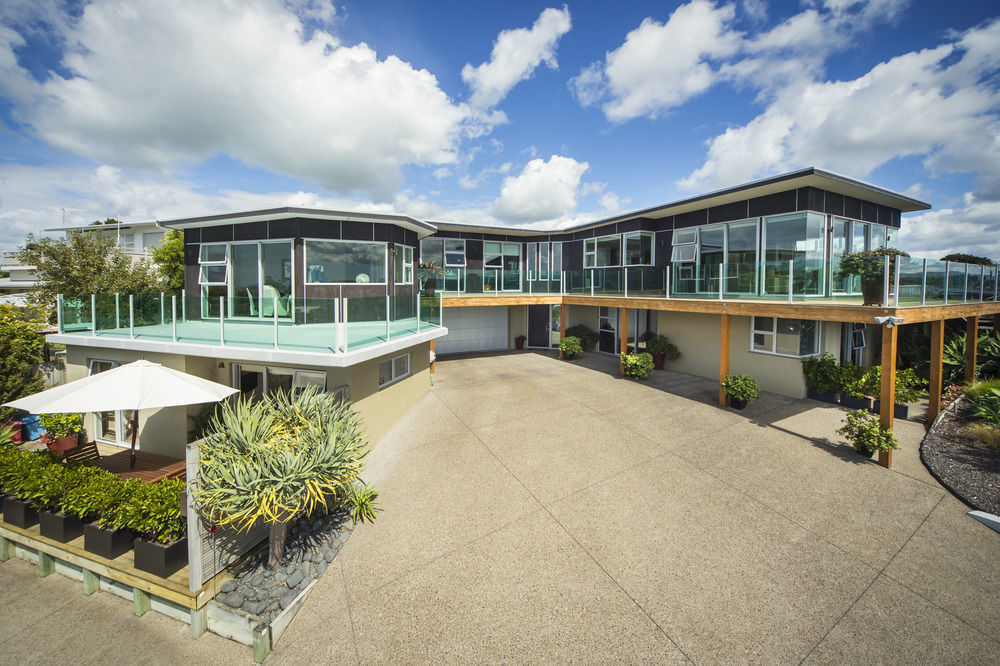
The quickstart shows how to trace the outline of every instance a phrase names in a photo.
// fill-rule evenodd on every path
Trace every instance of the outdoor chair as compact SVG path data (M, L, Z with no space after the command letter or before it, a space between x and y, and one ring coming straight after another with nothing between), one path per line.
M66 462L79 462L88 461L95 462L100 460L101 456L95 440L84 444L80 444L65 451L63 455Z

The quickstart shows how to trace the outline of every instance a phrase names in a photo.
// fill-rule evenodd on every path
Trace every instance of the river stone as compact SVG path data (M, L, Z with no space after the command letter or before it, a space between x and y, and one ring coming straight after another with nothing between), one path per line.
M265 610L266 602L259 600L247 600L243 606L243 610L253 615L260 615Z
M222 585L220 589L222 593L227 593L235 591L237 587L237 583L233 580L229 580Z
M249 584L255 587L260 587L265 579L266 575L263 571L259 571L252 577Z
M328 566L328 563L325 561L320 561L316 566L317 576L321 576L324 573Z
M332 548L326 547L328 548L324 548L323 555L324 559L327 563L332 562L335 556L335 552Z
M289 588L294 588L303 580L304 576L301 570L296 570L294 573L290 574L286 582Z
M224 593L217 596L217 600L224 604L233 608L240 608L244 603L244 597L237 592Z
M274 580L278 583L282 583L286 581L288 577L289 573L283 570L277 572L274 576Z
M279 604L281 609L285 609L295 600L298 595L298 592L294 590L289 590L281 595L279 600Z
M245 598L253 598L256 594L256 590L248 585L244 584L238 587L236 591Z

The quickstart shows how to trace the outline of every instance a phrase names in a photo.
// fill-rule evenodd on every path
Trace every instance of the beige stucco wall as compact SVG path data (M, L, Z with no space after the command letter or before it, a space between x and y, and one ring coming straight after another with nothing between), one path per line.
M522 335L527 336L527 306L508 306L508 348L512 349L516 348L515 338Z
M370 441L373 445L430 388L429 343L423 343L407 350L378 358L347 368L327 368L327 387L331 390L349 384L351 399L365 426ZM240 361L221 361L210 358L68 346L66 380L71 381L88 376L91 358L126 363L143 358L170 368L228 385L232 384L232 365ZM182 459L191 424L188 417L197 414L202 405L140 411L139 449ZM408 352L410 356L410 376L380 389L378 385L378 364L384 360ZM84 424L91 440L96 432L94 415L86 414ZM268 367L290 367L317 370L314 366L267 363ZM256 361L246 360L245 365L260 365Z
M659 312L658 332L668 337L680 350L681 358L669 364L667 368L712 379L718 379L721 331L719 315L667 312ZM750 351L750 317L732 316L730 320L730 374L749 374L757 380L763 390L797 398L805 397L806 390L800 359L760 353ZM821 349L839 356L840 325L835 322L821 325Z

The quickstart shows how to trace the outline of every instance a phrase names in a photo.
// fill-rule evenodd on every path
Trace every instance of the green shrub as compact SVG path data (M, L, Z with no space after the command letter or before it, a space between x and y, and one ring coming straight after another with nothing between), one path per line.
M52 439L60 439L78 434L82 429L82 421L79 414L71 413L67 414L41 414L39 418L39 422L46 430L46 435Z
M912 369L897 370L894 400L896 404L905 404L916 402L924 393L923 387L927 385L927 381L918 377ZM881 366L874 366L866 371L860 378L850 383L847 387L847 392L851 395L857 397L870 397L874 399L880 399L881 389Z
M35 510L54 510L68 489L67 483L71 480L67 474L68 468L65 464L48 462L50 463L40 465L21 482L21 499L30 503Z
M993 426L983 423L973 423L970 427L971 434L979 441L991 447L1000 448L1000 427Z
M185 481L177 479L167 479L153 484L141 483L133 488L122 508L125 528L131 530L143 539L163 543L169 543L185 537L187 525L181 517L180 498L186 487Z
M664 354L666 360L671 361L677 360L680 356L680 352L676 346L670 342L666 336L656 334L648 338L647 343L647 351L653 354Z
M870 455L877 450L883 452L900 448L898 440L891 429L883 429L880 424L879 417L865 410L855 410L846 415L846 424L835 432L846 437L856 451Z
M377 514L381 509L375 501L379 495L378 490L370 487L365 484L360 483L353 486L348 495L346 503L348 511L353 523L364 522L374 522Z
M744 374L738 375L729 375L721 382L721 386L725 393L730 397L750 403L757 399L759 392L759 384L752 376Z
M626 354L622 356L622 364L626 375L638 379L643 379L649 376L655 368L651 353L645 352L636 354Z
M86 522L100 517L108 512L113 505L122 500L124 483L115 473L89 465L81 465L76 468L77 482L68 489L57 508L64 513L75 516Z
M1000 379L991 379L977 382L965 389L964 394L968 402L968 416L975 421L995 427L1000 427Z
M4 464L0 472L0 481L5 492L24 501L31 501L33 495L38 492L36 479L44 473L45 468L60 463L47 451L41 451L23 452L14 448L11 453L4 457Z
M804 357L801 361L806 383L808 387L820 393L838 393L841 389L842 378L844 374L835 356L830 353L824 353L820 355Z
M981 378L1000 377L1000 335L993 333L987 333L977 336L977 351L976 376ZM965 380L965 357L966 351L965 334L961 333L946 341L943 352L943 364L947 367L948 373L945 383L958 383Z
M559 343L559 348L565 357L569 358L583 352L583 348L580 339L574 336L568 336L561 339Z
M120 484L109 488L112 492L97 521L97 526L103 529L114 530L129 530L130 520L134 510L131 505L132 497L141 490L145 483L135 479L120 479Z
M583 350L586 351L593 349L599 338L598 334L583 324L579 324L568 327L565 332L567 336L577 337L580 340Z
M897 257L909 257L908 253L892 248L881 248L876 250L845 254L841 256L840 262L839 277L846 278L852 275L859 275L863 283L875 280L883 280L885 272L885 256L890 258L889 265L890 275L892 275Z

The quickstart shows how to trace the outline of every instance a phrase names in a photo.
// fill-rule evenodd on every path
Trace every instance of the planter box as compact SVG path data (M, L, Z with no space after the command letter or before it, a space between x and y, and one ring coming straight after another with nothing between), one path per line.
M728 399L729 401L729 406L735 409L740 410L744 410L749 403L747 401L738 399L730 396Z
M137 537L134 541L134 566L138 569L165 578L170 576L188 563L187 538L168 544L161 544L147 541Z
M837 393L820 393L811 388L807 388L807 398L827 403L836 404L839 402Z
M871 408L871 399L866 397L858 398L844 394L841 394L840 403L843 406L853 410L859 409L863 409L867 410Z
M79 518L61 513L43 510L39 512L40 535L64 543L68 542L83 536L84 530L84 524Z
M86 551L108 559L115 559L132 549L134 536L126 530L111 530L103 529L93 524L85 524L84 529L84 547Z
M7 495L3 500L3 517L5 522L20 528L26 528L37 524L39 519L37 511L31 507L28 503Z
M665 353L653 353L652 356L655 370L663 370L665 362Z
M909 405L905 404L894 404L894 418L899 419L908 419ZM874 400L870 411L876 414L880 414L880 401Z

